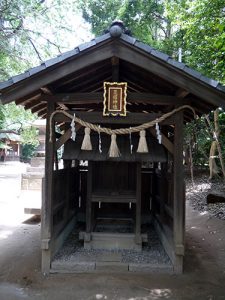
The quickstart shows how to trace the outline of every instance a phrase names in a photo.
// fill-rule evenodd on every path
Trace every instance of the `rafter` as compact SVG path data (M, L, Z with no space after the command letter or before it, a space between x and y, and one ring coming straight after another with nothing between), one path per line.
M189 93L190 92L184 89L180 88L176 91L176 95L175 93L176 97L181 98L182 98L186 97Z

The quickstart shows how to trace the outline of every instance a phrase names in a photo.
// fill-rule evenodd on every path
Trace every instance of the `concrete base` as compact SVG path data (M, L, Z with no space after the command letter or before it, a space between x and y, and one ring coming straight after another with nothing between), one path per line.
M24 213L27 214L41 215L41 191L37 190L22 190L21 193L20 197L23 202L24 208Z
M43 174L37 173L25 173L27 174L22 174L21 183L21 190L41 190L42 184L42 182Z
M82 232L81 232L79 236L79 240L84 240L84 248L87 249L96 249L115 250L124 249L128 250L132 250L141 251L142 249L142 242L146 240L147 240L147 234L143 234L141 238L142 240L140 244L136 243L135 240L135 235L130 233L111 233L93 232L89 234Z
M50 273L84 273L89 272L114 273L112 272L121 273L131 272L146 273L155 273L172 274L174 273L174 269L172 265L166 265L143 264L126 263L118 262L107 262L101 261L91 262L85 261L87 262L73 262L69 261L65 262L56 261L52 263Z
M24 213L26 214L41 215L41 208L24 208Z

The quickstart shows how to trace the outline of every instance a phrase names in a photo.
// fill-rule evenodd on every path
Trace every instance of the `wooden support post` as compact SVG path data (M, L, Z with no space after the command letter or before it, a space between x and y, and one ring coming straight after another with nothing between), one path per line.
M135 232L135 241L139 248L141 248L142 241L141 236L141 163L138 162L137 164L136 171L136 213Z
M48 102L47 107L47 115L46 134L45 169L45 182L43 188L42 210L41 221L42 219L41 226L41 237L42 241L41 245L42 251L42 273L48 274L50 270L51 256L51 241L53 229L52 208L52 204L53 198L52 200L53 190L53 178L54 156L54 141L55 137L53 133L52 142L49 141L50 135L50 115L54 112L55 108L55 104L51 102ZM54 132L54 120L52 125L53 130Z
M167 193L166 189L167 187L166 185L165 174L163 170L161 169L159 177L160 184L161 188L159 192L160 200L160 220L163 224L165 221L165 205L166 191Z
M118 82L119 80L119 59L116 57L112 57L111 61L112 65L112 81L114 82Z
M55 154L55 170L57 170L58 172L59 168L58 154L56 149Z
M91 240L92 221L92 204L91 200L92 188L92 175L93 169L92 162L90 161L88 161L88 165L87 182L87 189L86 208L86 225L85 244L85 248L88 248L87 242L88 244Z
M175 118L174 147L174 175L173 173L174 179L174 215L173 226L174 244L175 258L174 265L174 269L175 273L182 273L183 271L184 242L184 224L185 224L184 220L185 216L184 189L183 166L183 112L181 111L176 114Z

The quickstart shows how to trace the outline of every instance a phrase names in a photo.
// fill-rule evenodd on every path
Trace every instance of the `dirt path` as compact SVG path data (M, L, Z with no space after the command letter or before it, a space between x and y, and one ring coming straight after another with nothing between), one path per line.
M20 175L15 174L15 168L4 168L0 164L0 250L0 300L27 299L43 299L66 300L72 299L87 300L96 299L135 300L168 299L177 300L184 299L194 299L221 300L225 299L225 221L210 217L207 213L202 215L191 209L187 202L186 248L185 265L184 275L136 274L57 274L44 278L40 271L40 223L36 220L23 223L26 218L22 213L19 192ZM12 214L12 206L16 206Z

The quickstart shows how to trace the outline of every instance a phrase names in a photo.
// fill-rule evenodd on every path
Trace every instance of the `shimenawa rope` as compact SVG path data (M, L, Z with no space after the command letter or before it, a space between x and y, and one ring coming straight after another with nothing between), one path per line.
M141 131L151 127L155 125L156 123L160 123L174 114L182 110L186 109L190 109L193 113L195 118L196 118L196 114L194 108L188 105L184 105L182 106L177 108L167 113L156 119L149 122L144 123L138 126L131 127L127 128L112 129L104 127L99 127L99 125L97 125L84 121L77 117L75 117L75 122L79 123L82 127L88 128L99 133L104 133L110 135L116 134L117 135L121 135L128 134ZM50 137L49 141L52 142L52 121L54 116L59 113L63 114L69 118L73 120L74 116L70 114L65 111L58 110L54 112L53 112L50 117Z

